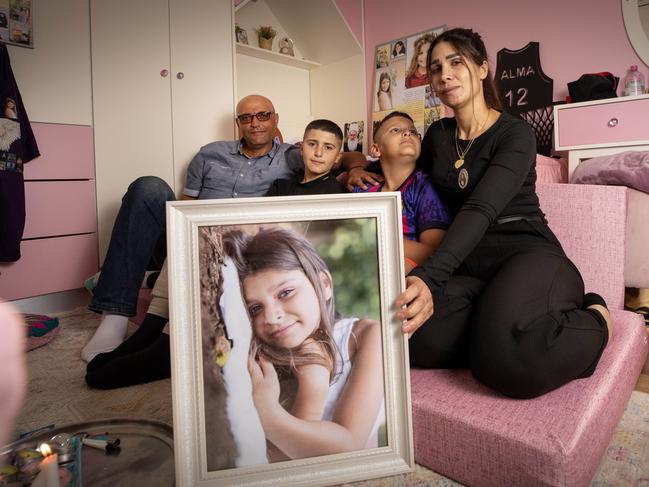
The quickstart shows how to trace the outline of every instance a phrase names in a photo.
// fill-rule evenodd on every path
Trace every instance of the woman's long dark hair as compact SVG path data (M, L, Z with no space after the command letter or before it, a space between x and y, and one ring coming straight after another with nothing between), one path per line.
M432 54L434 47L441 42L447 42L453 46L464 60L469 59L480 67L485 61L488 62L488 55L483 41L480 35L471 29L461 28L455 28L443 32L434 39L428 51L427 60L427 70L430 81ZM490 70L482 83L485 100L488 107L498 110L502 110L502 103Z

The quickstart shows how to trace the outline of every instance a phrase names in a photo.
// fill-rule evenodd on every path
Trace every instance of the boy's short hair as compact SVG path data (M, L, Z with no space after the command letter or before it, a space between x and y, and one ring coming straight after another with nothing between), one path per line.
M306 137L307 132L311 130L321 130L333 134L342 145L343 135L342 131L338 125L332 121L327 119L317 119L312 121L307 125L305 129L304 134Z
M396 117L400 117L405 118L409 120L414 124L413 118L408 114L404 112L400 111L393 111L384 117L379 123L375 125L373 132L373 139L376 144L376 136L380 129L386 121L392 118Z

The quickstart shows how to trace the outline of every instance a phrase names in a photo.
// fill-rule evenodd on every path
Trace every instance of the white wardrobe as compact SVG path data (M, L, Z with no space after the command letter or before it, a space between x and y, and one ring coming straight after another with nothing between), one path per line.
M178 195L182 190L187 164L202 145L214 140L232 139L234 135L233 116L234 93L232 27L233 7L229 0L136 0L90 0L91 28L93 107L95 146L100 262L104 258L121 198L129 184L139 176L156 175L167 181Z

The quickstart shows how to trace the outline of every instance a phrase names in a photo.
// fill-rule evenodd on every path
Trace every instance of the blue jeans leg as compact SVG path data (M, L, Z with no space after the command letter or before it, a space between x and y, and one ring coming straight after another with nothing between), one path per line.
M115 222L108 250L93 297L88 308L96 312L107 312L131 317L136 314L138 293L148 264L157 248L161 248L167 235L165 226L166 218L165 211L166 201L175 201L175 195L167 183L158 177L148 176L136 179L130 186L122 199L122 203Z

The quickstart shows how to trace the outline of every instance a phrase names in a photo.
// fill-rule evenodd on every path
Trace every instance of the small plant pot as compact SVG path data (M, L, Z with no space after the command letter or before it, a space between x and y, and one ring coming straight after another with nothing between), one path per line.
M259 47L263 49L272 50L273 39L272 38L270 39L258 37L258 43Z

